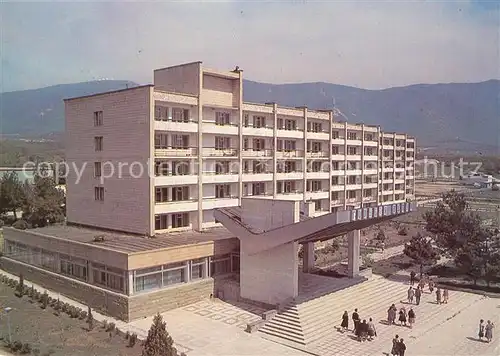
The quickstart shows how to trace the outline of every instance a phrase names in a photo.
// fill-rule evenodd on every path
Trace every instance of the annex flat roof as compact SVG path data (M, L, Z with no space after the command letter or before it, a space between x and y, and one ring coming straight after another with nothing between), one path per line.
M191 231L172 233L159 234L154 237L146 237L116 232L110 232L97 229L86 228L62 224L26 230L27 231L74 242L87 244L96 247L101 247L128 254L144 252L162 249L180 247L186 245L204 244L217 240L236 238L226 228L218 228L208 229L201 232ZM104 242L94 242L95 236L104 236Z

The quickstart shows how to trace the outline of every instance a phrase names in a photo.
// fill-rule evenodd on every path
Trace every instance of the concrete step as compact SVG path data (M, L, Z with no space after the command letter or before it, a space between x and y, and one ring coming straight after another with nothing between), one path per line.
M283 328L277 327L267 324L258 330L260 331L258 332L269 335L295 343L302 346L306 345L303 334L291 332L290 330Z
M284 322L286 322L292 324L299 324L300 326L300 317L297 315L279 314L269 321L270 322L276 319L277 320L281 320Z
M265 326L271 326L275 325L284 328L288 328L303 335L303 332L299 320L298 322L298 319L296 323L290 323L287 321L282 319L276 318L275 318L270 322L268 324L267 322Z
M304 341L304 336L301 330L292 329L287 325L282 325L275 323L270 323L265 325L259 330L267 331L265 330L270 330L295 338L295 339Z

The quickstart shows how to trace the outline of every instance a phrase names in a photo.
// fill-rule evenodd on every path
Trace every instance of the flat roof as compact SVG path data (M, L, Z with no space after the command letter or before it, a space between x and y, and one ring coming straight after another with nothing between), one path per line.
M202 232L191 231L172 233L159 234L152 238L116 232L111 232L95 229L71 226L61 224L38 228L30 229L25 231L37 233L57 238L86 244L113 250L129 254L169 248L179 247L185 245L201 244L217 240L236 238L225 228L214 228L205 230ZM95 236L104 236L104 242L94 242Z
M77 97L72 97L63 99L64 102L93 97L104 95L112 94L127 91L129 91L142 88L149 87L154 87L154 85L152 84L147 84L145 85L140 85L128 88L119 89L91 94Z

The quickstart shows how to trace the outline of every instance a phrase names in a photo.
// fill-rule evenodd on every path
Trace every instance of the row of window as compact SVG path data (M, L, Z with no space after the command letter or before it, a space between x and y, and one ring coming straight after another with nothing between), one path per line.
M7 256L25 263L40 267L49 271L62 274L72 278L87 282L93 281L94 284L119 292L126 293L126 285L125 272L122 270L91 262L70 256L56 253L6 240L5 241L5 250ZM92 273L92 280L89 274L90 270Z

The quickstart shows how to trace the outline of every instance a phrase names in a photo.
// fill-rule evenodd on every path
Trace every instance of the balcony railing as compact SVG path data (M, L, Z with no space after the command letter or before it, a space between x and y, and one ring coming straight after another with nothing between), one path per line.
M191 118L185 119L173 120L172 118L160 117L155 117L154 120L157 121L162 122L166 122L185 123L198 123L198 120Z
M273 150L267 149L258 150L252 149L244 149L242 152L242 157L272 157L273 155Z
M196 147L176 148L161 148L155 147L155 153L154 151L155 156L160 158L165 157L183 157L196 156L198 151Z
M311 151L307 151L307 157L318 158L324 158L328 157L329 153L330 152L320 151L315 152Z
M237 156L238 150L235 148L220 148L204 147L203 150L203 156L207 157L233 157Z
M298 158L303 157L303 151L301 150L280 150L276 151L276 156L280 158Z

